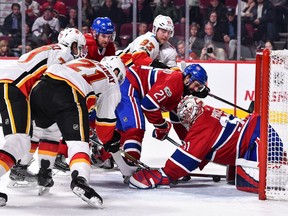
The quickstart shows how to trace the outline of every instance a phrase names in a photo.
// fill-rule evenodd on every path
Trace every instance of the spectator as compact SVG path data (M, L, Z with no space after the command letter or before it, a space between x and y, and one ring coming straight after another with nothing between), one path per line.
M188 1L192 4L189 4L189 22L190 26L193 22L198 23L202 28L203 22L203 17L199 6L199 2L197 0ZM179 14L180 19L180 23L185 23L186 21L185 13L186 7L185 3L180 9L179 11L180 15Z
M12 3L11 9L12 11L6 18L5 16L4 22L2 28L2 33L10 37L13 36L21 36L21 23L22 21L20 9L20 4L16 3Z
M227 60L227 55L224 49L220 48L215 46L213 42L208 42L202 50L200 58L200 60Z
M40 10L41 14L43 14L46 8L50 7L55 10L60 14L64 16L68 15L67 14L67 11L65 3L59 0L46 0L48 1L44 3L40 6Z
M15 56L13 52L10 49L9 44L7 40L1 40L0 43L0 57L13 57Z
M148 32L148 24L143 22L139 24L138 29L138 36L143 35L147 32Z
M40 6L38 2L34 0L25 0L26 12L26 16L28 16L29 21L31 24L35 21L38 16L39 18L40 13L40 9L39 11Z
M149 0L137 0L137 22L141 23L146 22L144 23L151 24L153 21L153 11L150 5ZM129 9L129 13L128 20L130 22L132 22L133 18L133 5L131 5Z
M212 23L208 21L204 26L204 45L208 43L212 42L218 47L224 48L224 36L222 36L222 32L219 30L216 34L214 31L214 27L213 23Z
M177 44L177 55L176 59L177 61L186 60L192 60L199 59L199 58L196 53L191 51L192 50L189 50L189 54L188 59L185 59L185 42L183 40L179 40Z
M279 32L288 33L288 1L286 0L270 0L270 1L273 5L275 8L275 12L276 16L275 17L275 21L277 24L276 29L277 27L277 32Z
M119 31L122 24L124 20L124 16L123 11L119 8L117 6L117 1L115 0L104 0L104 4L99 9L97 13L96 11L97 17L109 17L110 19L113 23L115 25L116 37L117 42L118 42L120 41L119 36Z
M90 0L82 0L82 22L84 22L88 24L90 27L95 17L95 9L92 7L91 2Z
M218 0L210 0L209 6L207 7L206 12L205 14L210 15L212 11L215 11L217 14L218 21L226 21L226 9L225 5ZM206 17L206 20L208 20L208 17Z
M189 49L195 53L199 57L201 53L202 49L204 46L204 40L198 36L198 34L200 27L198 23L192 23L190 29L189 47Z
M179 22L178 19L177 10L173 3L172 4L171 0L161 0L160 3L161 4L158 4L154 10L154 18L158 16L159 15L169 16L172 19L173 23Z
M53 17L53 9L50 7L49 7L45 9L44 14L36 19L32 27L32 33L39 39L43 42L43 46L45 44L50 44L54 42L57 42L57 38L59 33L60 27L59 21L57 18Z
M58 19L59 20L59 24L60 28L59 33L62 29L63 30L67 27L68 23L68 19L66 15L65 16L61 14L58 13L58 11L53 9L53 17Z
M230 8L228 8L227 11L227 23L226 25L228 34L224 35L224 39L226 46L225 45L226 50L228 53L228 57L230 60L234 59L235 53L236 55L237 41L237 21L235 18L235 13L234 9Z
M275 46L273 42L269 40L267 40L264 45L265 50L266 49L273 50L275 49Z
M90 33L90 28L87 23L83 23L82 26L82 30L81 31L83 35L89 33Z
M68 23L66 27L73 28L77 28L78 26L78 14L77 9L76 7L72 7L70 8L69 8L67 17Z
M250 44L253 36L253 29L252 25L253 19L253 15L251 11L255 4L255 0L242 0L241 3L241 31L242 39L241 43L244 44ZM238 16L238 5L237 3L235 11L235 15Z
M44 44L43 43L39 38L32 34L30 26L26 23L25 25L26 37L26 44L30 44L32 48L33 49L42 45L40 44ZM22 38L20 37L15 37L11 39L9 43L11 48L17 48L19 50L23 49L22 48Z
M258 30L253 34L253 39L255 42L256 47L260 47L264 42L262 42L266 40L270 40L274 41L278 39L278 32L276 31L275 14L274 6L271 4L269 0L257 0L255 5L252 9L251 11L253 15L253 28Z

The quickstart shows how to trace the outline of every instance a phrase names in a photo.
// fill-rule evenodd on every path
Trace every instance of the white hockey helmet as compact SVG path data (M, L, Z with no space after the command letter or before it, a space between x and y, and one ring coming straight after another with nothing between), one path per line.
M159 15L154 19L153 23L153 27L152 31L156 36L156 33L158 30L160 28L171 32L171 37L173 37L174 33L174 25L172 20L169 16Z
M82 57L86 57L87 53L86 42L86 40L84 36L78 29L74 28L66 28L60 32L58 36L58 43L59 43L71 49L72 47L72 45L75 41L77 44L78 55L73 54L74 57L77 58Z
M203 107L204 105L203 101L201 99L194 97L191 95L187 95L180 101L177 107L177 114L182 124L189 130L190 127L194 122L204 111Z
M107 68L111 73L115 73L117 77L118 81L120 85L123 83L126 76L126 69L124 64L119 56L106 56L100 61L100 65L101 64Z

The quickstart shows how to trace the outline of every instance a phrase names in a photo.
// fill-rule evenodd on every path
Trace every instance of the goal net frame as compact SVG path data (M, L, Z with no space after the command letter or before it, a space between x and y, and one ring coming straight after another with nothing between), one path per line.
M271 136L271 130L268 129L270 124L278 134L278 125L281 131L281 128L286 128L286 132L288 137L288 97L283 99L283 98L288 92L288 50L282 50L272 51L265 49L261 52L257 52L256 57L255 95L255 111L261 115L260 134L261 143L259 147L259 189L258 191L260 200L272 199L273 200L288 200L288 174L286 154L280 153L281 160L275 161L271 160L272 149L270 144L274 142L269 139L269 132ZM275 92L281 94L281 91L283 97L279 99L278 103L273 104L275 97ZM283 109L280 103L287 100L287 110L283 105ZM287 145L286 136L283 140L283 146ZM283 89L278 89L278 85L283 85ZM281 83L285 81L285 77L287 77L287 83ZM282 137L281 137L283 133L279 135L282 141ZM286 89L284 89L284 85L287 85Z

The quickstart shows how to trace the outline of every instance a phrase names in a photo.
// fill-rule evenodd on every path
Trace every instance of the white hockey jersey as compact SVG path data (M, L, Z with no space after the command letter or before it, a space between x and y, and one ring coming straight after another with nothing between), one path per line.
M23 93L27 98L32 87L35 83L45 71L47 67L53 64L59 64L64 63L73 59L75 59L71 53L70 49L60 44L54 44L52 45L46 45L35 49L21 56L18 61L9 63L6 65L0 65L0 82L10 83L14 83Z
M158 59L163 63L167 65L167 66L171 68L172 67L177 67L176 59L177 55L177 52L174 46L171 45L170 42L169 42L164 43L166 44L160 45L160 49L159 54L157 58Z
M106 68L96 61L84 58L76 59L62 65L55 64L48 68L45 74L54 79L60 80L64 81L79 92L82 96L86 98L92 94L96 95L97 99L96 106L97 114L97 118L116 119L115 112L116 107L121 100L121 96L120 89L116 75L114 73L110 73Z

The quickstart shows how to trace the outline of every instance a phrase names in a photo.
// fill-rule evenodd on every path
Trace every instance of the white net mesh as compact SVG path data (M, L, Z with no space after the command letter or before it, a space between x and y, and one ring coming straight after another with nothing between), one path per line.
M268 132L267 158L266 197L267 199L282 200L288 200L288 169L286 152L288 151L288 50L281 50L277 51L272 51L270 55L270 68L269 93L268 122L272 127L267 128Z

